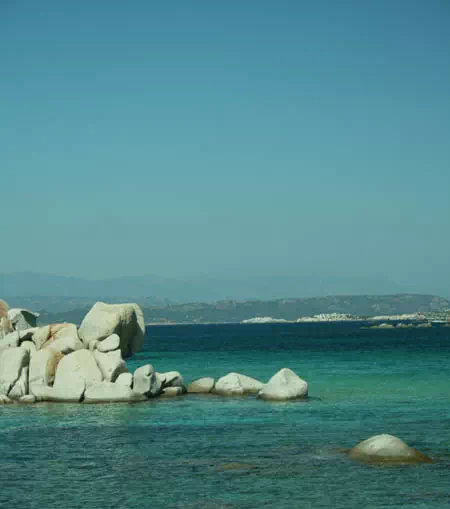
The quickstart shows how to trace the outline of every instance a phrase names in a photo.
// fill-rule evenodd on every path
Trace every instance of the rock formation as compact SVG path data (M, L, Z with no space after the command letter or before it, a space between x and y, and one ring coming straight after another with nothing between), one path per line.
M356 446L350 450L349 454L350 458L364 462L373 463L395 464L428 463L432 462L431 458L413 448L410 447L400 439L394 436L387 434L373 436L368 439L361 442Z

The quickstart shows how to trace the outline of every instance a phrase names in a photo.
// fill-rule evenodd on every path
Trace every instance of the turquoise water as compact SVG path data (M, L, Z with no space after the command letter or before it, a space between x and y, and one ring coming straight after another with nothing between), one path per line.
M307 402L269 403L250 397L236 398L196 395L139 404L85 405L43 404L26 407L15 405L0 407L0 507L32 508L254 508L263 506L281 508L385 508L448 508L450 503L450 329L382 331L361 330L354 325L265 324L261 325L181 326L149 327L144 350L128 363L130 367L151 362L158 371L180 370L187 382L201 376L220 376L235 370L265 381L281 367L290 367L310 383L310 398ZM436 460L433 464L417 466L374 467L351 462L342 451L373 434L392 433Z

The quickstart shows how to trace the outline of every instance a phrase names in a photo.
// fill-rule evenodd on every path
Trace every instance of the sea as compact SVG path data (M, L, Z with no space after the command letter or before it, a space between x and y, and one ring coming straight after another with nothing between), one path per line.
M231 508L444 508L450 508L450 328L439 326L410 329L370 329L359 323L285 324L149 325L143 350L127 362L131 369L150 362L158 372L180 370L187 383L202 376L220 377L230 372L238 372L266 381L281 368L289 367L309 383L309 399L280 403L262 401L253 397L224 397L212 395L189 395L134 404L101 404L97 405L44 403L29 406L7 405L0 407L0 507L7 509L91 508L208 509ZM351 460L345 452L362 440L379 433L391 433L435 460L432 464L385 466L368 465Z

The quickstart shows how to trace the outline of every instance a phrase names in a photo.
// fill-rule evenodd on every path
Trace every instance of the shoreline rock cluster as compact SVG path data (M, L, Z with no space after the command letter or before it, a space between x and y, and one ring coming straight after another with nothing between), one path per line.
M274 401L284 401L308 398L308 383L288 368L281 369L265 383L245 375L232 372L216 380L209 377L197 379L186 387L182 375L177 371L157 373L151 364L140 366L133 373L129 372L124 359L139 351L143 344L145 331L144 317L141 308L136 304L114 304L96 303L85 317L79 328L74 324L64 323L36 327L37 314L27 310L9 309L5 302L0 300L0 404L14 403L31 404L39 402L99 403L122 402L141 402L157 397L171 397L186 394L215 394L219 396L243 396L251 394L263 400ZM371 437L348 451L349 458L362 462L378 464L398 464L431 463L432 459L407 445L397 437L384 434Z
M145 323L141 308L136 304L106 304L98 301L85 316L79 328L73 323L62 323L36 327L37 314L25 309L11 309L1 300L0 373L0 403L71 402L95 403L110 402L139 402L160 396L165 397L177 396L187 393L208 393L224 396L238 396L253 394L264 400L281 401L308 397L308 384L289 369L284 368L274 375L267 384L243 374L231 373L218 379L205 378L194 381L186 389L182 374L176 371L157 373L151 364L138 367L133 374L129 372L125 360L142 348L145 332Z

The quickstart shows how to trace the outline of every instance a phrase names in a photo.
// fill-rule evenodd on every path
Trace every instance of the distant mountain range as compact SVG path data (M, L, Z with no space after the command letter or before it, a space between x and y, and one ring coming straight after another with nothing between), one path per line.
M143 306L144 315L147 323L212 323L237 322L256 317L270 317L278 319L292 320L321 313L339 313L350 314L365 317L371 317L379 315L399 315L419 312L424 313L439 313L450 308L450 301L433 295L411 294L395 294L393 295L348 295L319 297L299 299L287 299L264 301L239 301L231 300L212 303L197 303L175 304L160 306ZM58 313L50 312L42 312L40 319L40 324L66 321L79 324L91 306Z
M231 277L224 275L213 276L201 275L187 280L151 275L112 278L96 280L28 272L19 272L8 274L0 274L0 297L8 300L12 306L27 306L37 310L61 311L88 306L93 302L104 299L113 302L128 300L139 302L145 306L159 306L171 303L200 302L212 302L222 300L272 300L276 299L318 297L329 295L360 295L406 293L426 293L420 288L406 287L385 279L372 277L304 276L268 273L261 276ZM446 297L450 296L450 292L442 294Z

